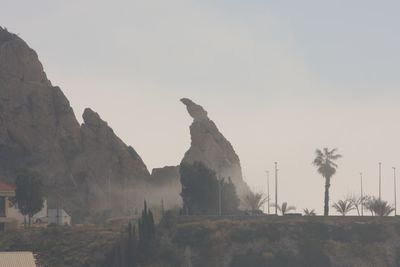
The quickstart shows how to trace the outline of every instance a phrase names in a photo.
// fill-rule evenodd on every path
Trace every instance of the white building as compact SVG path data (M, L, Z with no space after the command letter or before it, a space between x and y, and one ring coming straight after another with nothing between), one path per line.
M43 204L42 210L35 214L32 218L32 223L38 225L46 225L50 224L65 225L71 225L71 217L65 210L61 208L57 209L49 209L47 203L46 199ZM10 207L9 215L10 217L16 219L21 225L28 219L20 213L17 207Z
M71 225L71 217L64 209L58 208L60 209L48 209L47 217L48 219L48 224L67 225Z

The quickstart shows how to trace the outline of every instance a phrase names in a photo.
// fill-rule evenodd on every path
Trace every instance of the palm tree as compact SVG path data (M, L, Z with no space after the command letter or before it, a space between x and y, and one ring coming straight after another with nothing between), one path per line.
M268 201L269 197L264 195L263 193L257 193L249 192L244 198L244 203L245 207L254 212L260 210L263 205Z
M350 202L352 201L345 199L347 200L340 200L332 205L333 208L335 208L337 212L341 214L342 216L346 216L347 213L355 209L353 202Z
M274 207L276 206L278 210L283 214L281 215L285 215L287 212L296 210L296 207L294 206L288 206L288 203L287 202L283 202L281 206L278 205L280 204L274 204L276 203L270 204Z
M370 210L371 214L377 216L388 216L395 210L394 207L389 204L388 203L388 202L375 197L370 197L372 198L369 198L365 205L368 210Z
M353 203L353 205L357 212L358 216L362 216L363 214L362 210L365 208L365 203L367 203L369 196L363 196L349 195L347 198L347 200Z
M308 210L310 209L307 208L303 210L305 216L316 216L316 214L315 209Z
M336 172L338 165L334 162L338 159L342 157L340 154L336 154L337 149L328 150L328 148L324 148L321 152L320 148L316 150L316 157L313 162L313 163L317 168L318 173L322 175L325 180L325 185L324 208L324 216L329 216L329 194L330 182L332 177Z

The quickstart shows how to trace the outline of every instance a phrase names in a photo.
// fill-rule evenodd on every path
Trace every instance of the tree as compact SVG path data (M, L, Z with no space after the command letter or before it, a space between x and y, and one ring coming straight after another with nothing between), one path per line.
M336 209L336 211L342 215L342 216L346 216L347 213L355 209L353 202L347 199L343 200L340 200L332 205L332 207Z
M127 232L123 234L119 240L115 244L113 248L106 256L104 262L99 266L103 267L107 267L111 266L116 267L135 267L138 265L137 254L137 244L136 240L135 227L130 222L127 228Z
M283 214L281 215L284 215L290 211L295 211L296 209L296 207L294 206L288 206L288 203L287 202L283 202L281 206L278 205L280 204L277 204L273 203L272 206L276 206L278 210Z
M367 200L366 205L365 205L368 210L370 210L371 214L377 216L388 216L395 210L394 207L389 204L388 203L388 202L375 197L372 197Z
M129 267L133 267L137 265L136 252L136 243L135 226L133 226L131 222L129 222L127 231L128 231L127 245L126 248L126 258L127 266Z
M28 171L24 171L18 175L16 181L16 192L15 201L18 208L22 215L28 216L28 222L29 228L31 225L31 220L34 214L40 211L43 207L44 200L43 193L43 184L39 179L36 174Z
M347 197L347 201L348 199L353 205L357 212L358 216L362 216L363 214L363 212L361 212L365 207L365 203L367 202L368 198L368 196L362 196L364 197L359 196L351 195Z
M312 209L310 210L306 208L306 209L303 210L305 216L316 216L315 209Z
M181 184L182 186L181 196L183 201L183 211L190 215L197 214L217 214L218 210L219 186L215 172L209 169L201 162L195 162L192 164L182 163L180 167Z
M336 172L338 165L334 162L338 159L342 157L340 154L336 154L337 149L328 150L328 148L324 148L321 152L320 148L316 150L316 156L313 163L317 168L318 173L322 175L325 180L325 184L324 205L324 216L329 216L329 192L332 175L333 176Z
M221 192L221 205L222 213L225 214L231 214L237 211L240 203L240 200L237 194L235 186L232 181L230 177L228 177L228 181L226 182L224 178L220 180Z
M244 203L245 207L253 212L260 210L263 205L268 201L268 196L266 196L262 193L254 193L250 191L250 192L246 194L243 201L244 201Z
M148 248L155 237L155 229L154 218L152 212L147 207L147 203L148 202L144 201L144 208L142 212L141 219L140 217L138 222L139 228L139 246L146 249Z
M218 180L214 171L210 170L202 162L195 162L192 164L182 163L180 167L181 182L182 188L181 195L183 202L183 212L190 215L199 214L217 214L219 210L219 201L221 196L221 212L225 214L230 214L237 210L240 202L234 184L229 177L227 181L223 178Z

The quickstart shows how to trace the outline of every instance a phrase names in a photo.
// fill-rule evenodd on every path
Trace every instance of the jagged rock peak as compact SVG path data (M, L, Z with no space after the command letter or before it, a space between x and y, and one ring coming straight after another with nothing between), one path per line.
M188 112L193 119L196 120L208 119L207 111L201 106L195 103L191 100L187 98L183 98L180 100L185 106L186 104L187 110Z
M107 122L101 119L100 115L96 112L89 108L87 108L84 110L83 117L82 115L85 124L91 127L95 127L108 126Z
M28 46L18 35L11 33L5 28L0 27L0 77L24 81L42 83L50 85L50 83L47 79L46 75L35 51Z
M91 213L111 208L116 211L122 210L126 202L121 193L121 186L128 190L138 190L128 196L137 197L141 201L132 201L141 205L144 192L136 188L146 185L147 179L150 175L145 164L133 148L126 145L100 117L97 113L90 109L86 109L83 115L84 123L80 125L67 98L59 87L52 86L45 73L37 55L18 35L9 32L4 28L0 28L0 175L7 178L7 182L13 182L20 169L30 169L40 176L44 185L49 203L55 203L60 196L63 201L63 205L66 210L71 213L74 220L79 220ZM112 202L104 197L107 191Z
M186 98L184 98L180 101L185 104L189 113L194 119L190 127L191 141L191 145L189 149L185 154L182 162L191 164L197 161L205 164L209 168L215 171L217 175L226 178L230 177L234 183L238 192L241 196L247 193L250 189L244 181L242 175L240 160L233 147L229 141L224 137L212 120L208 118L207 113L203 108L203 107Z

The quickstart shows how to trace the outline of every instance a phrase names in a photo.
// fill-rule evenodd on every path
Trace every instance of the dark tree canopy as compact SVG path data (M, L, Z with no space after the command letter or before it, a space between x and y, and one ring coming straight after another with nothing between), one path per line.
M144 203L144 209L143 209L141 217L138 222L139 230L139 247L141 250L141 252L144 256L148 253L155 238L155 227L154 218L152 213L150 209L147 208L147 204L145 200Z
M183 202L183 212L190 214L218 214L219 208L219 199L221 196L221 207L222 213L231 213L237 210L239 204L239 200L237 196L235 187L230 178L226 181L222 177L220 181L216 176L215 172L209 169L202 162L194 162L193 164L183 163L181 165L180 170L182 189L181 195ZM219 191L219 190L221 190L221 195Z
M16 192L15 201L20 212L24 215L29 217L29 224L30 224L32 216L38 212L43 208L44 197L43 192L43 185L37 175L32 172L27 171L23 171L17 176L16 183Z
M221 183L222 185L222 191L221 193L222 199L221 203L222 207L222 213L225 214L231 214L237 211L240 203L240 200L237 194L235 185L232 182L230 177L228 177L228 180L222 179Z

